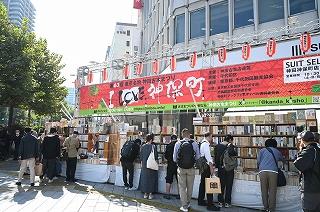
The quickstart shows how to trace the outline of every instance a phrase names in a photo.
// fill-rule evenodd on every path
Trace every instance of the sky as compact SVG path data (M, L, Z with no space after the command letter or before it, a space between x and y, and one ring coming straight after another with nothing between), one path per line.
M89 61L95 61L100 62L104 61L108 44L111 45L116 22L137 23L137 10L133 9L133 0L31 0L36 9L35 32L37 36L47 39L49 49L54 52L63 55L63 63L67 65L62 71L62 75L67 79L65 83L66 87L73 87L74 76L78 67L89 64Z

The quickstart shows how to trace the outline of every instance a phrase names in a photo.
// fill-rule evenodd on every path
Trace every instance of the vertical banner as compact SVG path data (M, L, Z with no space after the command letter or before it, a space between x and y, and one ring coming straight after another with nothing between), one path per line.
M224 47L222 47L218 49L218 58L220 62L220 63L224 63L226 59L226 53L227 55L226 48Z
M300 40L300 44L302 52L306 52L310 50L311 46L311 35L307 32L305 32L301 35Z
M271 57L275 54L276 50L276 40L274 38L270 38L267 42L266 47L266 52L269 57Z
M251 48L250 44L246 42L242 47L242 57L244 60L248 60L250 58Z

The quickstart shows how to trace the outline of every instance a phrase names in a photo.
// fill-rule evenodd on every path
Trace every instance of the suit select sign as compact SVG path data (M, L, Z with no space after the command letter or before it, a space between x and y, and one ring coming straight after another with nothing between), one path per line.
M270 106L285 105L299 105L319 103L320 91L319 64L320 56L316 56L295 58L293 59L281 59L214 68L205 69L194 71L147 77L82 87L80 90L80 115L101 114L130 112L153 111L176 110L190 110L198 108L219 108L242 107Z

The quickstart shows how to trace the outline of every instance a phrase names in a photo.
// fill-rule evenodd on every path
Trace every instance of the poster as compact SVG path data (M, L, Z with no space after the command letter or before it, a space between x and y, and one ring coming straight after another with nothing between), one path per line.
M288 59L280 59L214 68L212 68L155 76L133 79L88 86L80 87L80 115L103 114L133 112L175 110L185 110L216 108L245 107L273 106L282 105L296 105L315 104L320 102L320 90L319 65L320 55L309 57L304 57ZM298 66L307 71L302 73L314 76L314 77L297 76L292 73L288 73L295 67L290 66Z

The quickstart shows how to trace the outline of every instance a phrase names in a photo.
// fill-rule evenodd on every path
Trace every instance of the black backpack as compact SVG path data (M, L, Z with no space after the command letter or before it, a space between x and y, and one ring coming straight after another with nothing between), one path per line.
M177 159L177 163L178 167L185 169L189 169L194 167L195 161L195 151L194 151L192 143L195 141L191 140L189 141L182 141L182 142L178 151Z
M131 159L133 150L133 145L134 145L133 141L127 141L123 146L121 150L121 159Z

